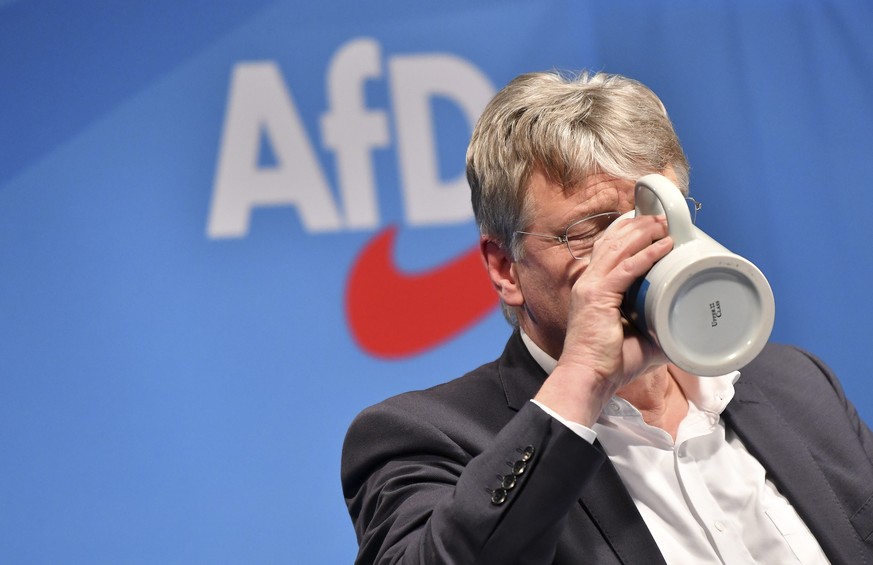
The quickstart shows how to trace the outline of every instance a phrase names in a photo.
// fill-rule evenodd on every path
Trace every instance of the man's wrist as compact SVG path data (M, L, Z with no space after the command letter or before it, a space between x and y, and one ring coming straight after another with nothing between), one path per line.
M593 444L596 438L596 433L593 429L574 421L568 420L535 399L531 399L531 401L550 416L562 424L589 443Z
M577 368L569 368L559 364L547 379L534 398L540 406L544 406L565 420L591 428L598 419L603 408L615 393L617 387L607 380L596 376L593 371Z

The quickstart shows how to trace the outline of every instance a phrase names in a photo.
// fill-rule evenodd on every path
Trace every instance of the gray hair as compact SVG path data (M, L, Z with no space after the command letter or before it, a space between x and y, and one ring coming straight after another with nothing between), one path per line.
M514 79L491 100L476 123L467 152L466 170L475 217L481 234L492 238L507 250L513 258L521 258L522 248L514 232L524 229L529 220L526 188L533 170L539 168L552 180L569 189L591 174L604 173L616 178L634 180L646 174L664 171L672 166L680 189L687 193L689 166L664 105L650 89L637 81L621 76L602 73L591 74L586 71L574 76L553 72L524 74Z

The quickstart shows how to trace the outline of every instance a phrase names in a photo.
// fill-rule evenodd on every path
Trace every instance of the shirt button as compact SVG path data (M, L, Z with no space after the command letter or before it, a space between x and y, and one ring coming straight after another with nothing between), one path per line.
M608 410L611 414L616 415L620 413L620 408L617 402L610 402L608 406Z
M719 521L714 521L714 526L719 532L723 532L725 529L725 525L723 522Z

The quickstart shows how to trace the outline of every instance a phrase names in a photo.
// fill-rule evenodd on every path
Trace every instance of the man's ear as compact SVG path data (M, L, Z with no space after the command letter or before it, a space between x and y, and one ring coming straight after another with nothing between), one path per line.
M524 302L522 291L517 275L517 266L503 246L485 237L480 237L480 252L492 283L496 291L507 306L518 307L522 306Z

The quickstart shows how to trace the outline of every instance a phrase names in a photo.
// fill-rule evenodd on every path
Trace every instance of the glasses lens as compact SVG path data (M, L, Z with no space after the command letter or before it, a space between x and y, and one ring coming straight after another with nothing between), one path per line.
M577 259L584 259L589 255L594 244L603 234L606 229L616 220L621 216L620 212L607 212L588 217L568 226L566 234L568 247L572 255Z

